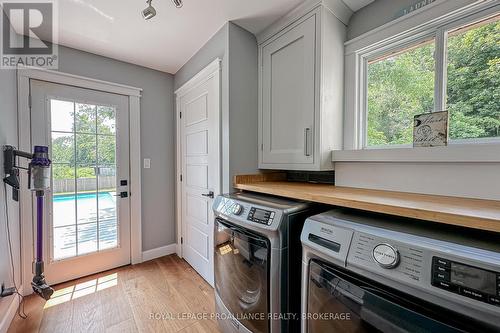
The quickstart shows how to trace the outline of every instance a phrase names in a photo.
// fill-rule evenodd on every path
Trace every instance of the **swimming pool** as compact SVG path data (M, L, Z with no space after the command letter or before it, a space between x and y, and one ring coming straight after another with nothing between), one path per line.
M53 202L67 201L74 200L75 196L74 194L55 194L53 197ZM91 193L80 193L76 194L77 200L82 200L93 199L97 196L95 192ZM113 200L113 196L112 196L111 192L100 192L98 195L99 199Z
M115 197L113 196L114 192L91 193L63 194L53 196L52 203L53 235L53 255L56 260L112 248L117 246L117 205Z

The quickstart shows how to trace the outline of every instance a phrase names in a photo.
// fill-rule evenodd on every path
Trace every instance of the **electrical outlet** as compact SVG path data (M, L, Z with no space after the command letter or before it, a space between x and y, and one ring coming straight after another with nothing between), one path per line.
M144 158L143 165L144 169L148 169L151 168L151 159L149 158Z
M13 295L16 291L17 290L13 287L9 288L5 288L4 282L3 284L2 282L1 287L0 298L7 297Z

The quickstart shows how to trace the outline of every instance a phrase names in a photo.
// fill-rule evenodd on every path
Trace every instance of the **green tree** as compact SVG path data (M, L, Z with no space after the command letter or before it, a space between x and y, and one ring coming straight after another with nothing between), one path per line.
M96 178L96 167L108 167L115 164L116 149L115 126L115 119L114 108L76 103L76 112L71 115L74 120L72 127L73 133L56 134L52 141L52 159L56 163L53 168L53 175L54 179L73 179L75 176L75 170L77 178Z
M368 145L405 144L412 142L413 115L432 111L434 100L434 78L435 74L434 63L434 44L430 43L400 54L373 62L368 67Z
M448 77L447 102L450 113L450 138L469 138L492 137L500 136L500 20L464 32L460 32L450 35L448 39Z

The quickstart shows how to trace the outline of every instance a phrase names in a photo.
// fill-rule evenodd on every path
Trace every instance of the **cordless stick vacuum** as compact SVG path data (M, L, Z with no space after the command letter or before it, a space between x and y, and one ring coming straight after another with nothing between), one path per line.
M2 180L7 184L13 187L13 191L12 196L14 201L19 201L19 169L25 169L16 164L16 157L22 157L30 160L28 171L29 180L28 188L35 193L37 210L36 237L36 257L33 265L34 277L31 284L34 292L46 300L49 300L54 291L46 282L44 276L43 247L43 219L44 197L45 193L50 187L50 168L51 162L48 156L48 147L44 146L34 146L34 153L30 153L16 150L14 147L8 145L4 147L4 170L6 177Z

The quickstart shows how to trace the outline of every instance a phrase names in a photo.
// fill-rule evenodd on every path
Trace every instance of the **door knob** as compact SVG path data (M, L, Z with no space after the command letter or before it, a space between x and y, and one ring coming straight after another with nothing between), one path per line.
M214 192L212 191L208 191L210 192L206 194L202 194L202 196L208 197L210 198L214 198Z

